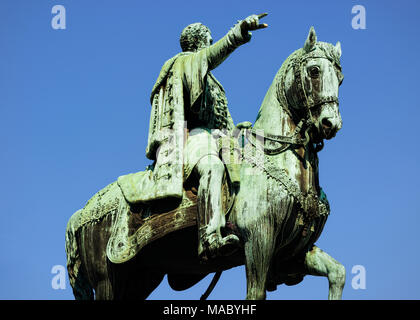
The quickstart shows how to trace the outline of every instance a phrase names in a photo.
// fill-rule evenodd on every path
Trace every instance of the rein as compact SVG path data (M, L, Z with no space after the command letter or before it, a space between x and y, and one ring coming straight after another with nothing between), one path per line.
M256 130L252 128L244 129L242 135L245 135L249 142L255 147L263 150L265 154L270 155L275 155L280 153L288 149L292 146L300 147L308 144L310 140L309 134L310 124L307 120L302 119L298 124L294 130L291 136L273 135L274 134L265 133L261 130ZM266 144L270 145L274 145L274 147L267 147ZM304 138L299 138L298 135L306 137ZM258 145L257 141L262 142ZM279 143L281 146L276 147ZM305 130L301 129L305 128Z

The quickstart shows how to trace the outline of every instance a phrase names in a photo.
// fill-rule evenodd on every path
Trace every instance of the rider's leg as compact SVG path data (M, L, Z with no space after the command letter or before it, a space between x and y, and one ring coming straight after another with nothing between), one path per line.
M221 160L214 155L209 155L202 158L197 164L195 169L199 177L198 200L199 234L199 255L205 259L218 254L218 252L223 252L225 248L226 253L239 243L239 238L233 234L222 238L221 232L221 228L225 226L226 222L224 214L222 211L221 196L221 189L222 181L225 169Z
M220 227L225 225L225 219L222 213L221 198L220 194L221 190L222 181L224 173L224 166L220 159L213 155L209 155L200 160L197 165L197 171L200 178L199 183L198 196L200 221L204 222L206 234L211 234L215 232L220 236Z

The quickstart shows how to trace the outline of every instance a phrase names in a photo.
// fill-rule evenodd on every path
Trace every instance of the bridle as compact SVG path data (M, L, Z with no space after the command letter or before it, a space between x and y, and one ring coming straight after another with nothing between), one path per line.
M256 140L263 140L264 142L262 147L265 154L272 155L278 154L292 147L305 147L310 141L309 133L314 124L312 109L316 108L329 103L339 104L338 98L333 96L318 98L308 94L305 89L303 74L306 60L316 58L329 60L333 64L340 85L343 79L339 58L334 54L329 52L322 46L316 45L313 51L302 53L303 49L297 52L296 56L291 58L285 70L281 75L281 79L277 79L277 90L276 95L280 104L293 120L300 119L291 136L282 136L259 132L253 128L245 129L245 135L250 143L256 147L258 146ZM303 115L298 116L294 110L289 107L290 102L286 95L285 80L287 73L292 67L295 79L292 85L296 96L295 105L303 106ZM324 145L323 141L317 143L314 149L315 153L321 151Z

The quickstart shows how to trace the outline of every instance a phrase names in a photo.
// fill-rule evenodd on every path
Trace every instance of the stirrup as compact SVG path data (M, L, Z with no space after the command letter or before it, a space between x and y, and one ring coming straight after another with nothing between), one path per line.
M199 254L199 258L201 262L206 262L211 259L215 258L219 256L228 256L232 254L238 250L240 242L239 238L233 234L228 235L222 238L218 234L214 233L210 235L202 237L201 242L202 240L201 246L202 250Z

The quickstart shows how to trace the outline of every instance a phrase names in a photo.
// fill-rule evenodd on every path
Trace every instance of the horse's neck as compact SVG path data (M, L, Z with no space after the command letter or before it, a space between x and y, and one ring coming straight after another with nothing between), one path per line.
M288 114L280 104L276 96L276 85L274 81L266 95L259 111L258 116L253 128L259 130L263 130L264 134L268 134L286 136L291 136L296 126L296 125ZM307 192L318 184L317 169L314 162L309 159L317 156L313 151L302 147L298 149L286 151L275 157L277 164L282 167L287 167L290 177L296 181L300 187L302 192Z
M276 86L274 81L266 95L261 106L259 111L258 116L254 124L254 129L262 130L266 133L277 135L290 135L293 130L295 126L293 122L288 115L280 105L279 101L276 97Z

